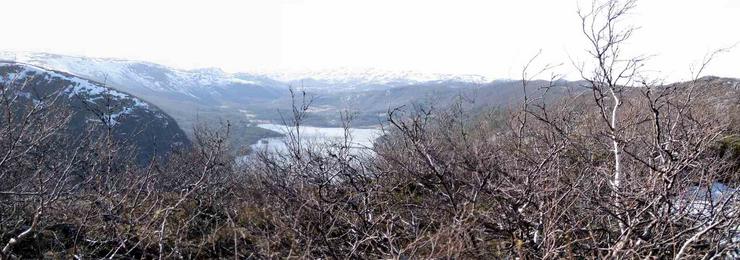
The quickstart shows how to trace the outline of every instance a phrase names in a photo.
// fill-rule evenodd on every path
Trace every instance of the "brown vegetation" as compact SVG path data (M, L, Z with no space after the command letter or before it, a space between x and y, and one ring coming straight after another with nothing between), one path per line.
M13 100L14 85L2 86L0 142L0 258L29 258L397 258L704 258L737 256L740 220L736 190L738 170L738 138L733 113L737 108L739 93L719 78L700 78L700 68L691 82L668 85L643 80L636 74L642 60L619 58L619 45L631 35L631 30L617 31L615 24L635 3L612 1L582 13L585 34L592 43L593 66L583 66L584 88L554 102L546 97L549 88L559 88L557 76L548 84L530 85L530 67L524 70L522 84L525 98L520 106L478 115L469 114L463 101L443 110L423 106L403 107L390 111L384 134L370 151L358 151L349 145L350 134L342 143L304 146L297 131L290 135L289 153L255 153L246 164L238 164L228 151L229 126L196 129L194 148L173 153L166 161L155 157L145 168L128 162L130 155L104 131L90 131L69 147L67 136L59 134L64 127L65 109L54 104L53 95L37 103ZM310 102L297 99L289 122L299 127ZM345 128L352 122L345 114Z

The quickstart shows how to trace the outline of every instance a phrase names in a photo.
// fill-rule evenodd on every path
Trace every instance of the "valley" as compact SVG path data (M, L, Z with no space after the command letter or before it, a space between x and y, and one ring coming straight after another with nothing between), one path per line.
M16 52L0 52L0 60L17 62L65 72L99 82L107 87L131 94L157 106L174 118L187 135L192 139L194 129L202 125L230 124L232 134L230 139L235 152L242 153L262 139L280 137L280 133L273 128L260 128L258 124L270 124L281 123L291 112L292 99L289 90L293 89L296 96L295 101L305 101L311 104L303 123L315 127L337 127L341 126L340 113L352 114L352 125L361 128L378 128L387 118L387 111L408 104L429 105L444 107L461 100L469 101L476 108L513 104L522 97L518 81L498 80L492 81L481 76L469 75L427 74L405 71L388 71L373 69L344 69L313 71L290 71L286 72L262 71L247 73L228 73L216 68L183 70L149 62L140 61L72 56L44 53ZM575 86L565 84L553 91L556 96Z
M740 259L740 36L728 26L740 24L736 0L674 1L611 0L528 1L320 0L148 1L39 0L2 2L0 54L0 260L31 259L643 259Z

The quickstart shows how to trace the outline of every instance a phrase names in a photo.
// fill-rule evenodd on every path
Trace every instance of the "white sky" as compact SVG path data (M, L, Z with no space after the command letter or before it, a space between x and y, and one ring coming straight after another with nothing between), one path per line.
M366 67L446 73L479 74L497 78L517 78L522 64L539 50L543 50L542 62L565 62L564 72L571 70L568 57L581 58L586 43L580 33L579 20L576 14L576 0L520 0L516 1L472 0L224 0L197 1L183 0L64 0L0 0L0 50L21 51L37 51L88 56L125 58L151 61L183 68L220 67L231 72L264 69L320 69L340 67ZM641 0L630 21L641 27L627 48L633 53L655 55L650 64L671 79L687 79L689 64L698 62L712 49L730 46L740 41L740 0ZM708 74L740 77L740 45L735 50L720 57L708 70Z

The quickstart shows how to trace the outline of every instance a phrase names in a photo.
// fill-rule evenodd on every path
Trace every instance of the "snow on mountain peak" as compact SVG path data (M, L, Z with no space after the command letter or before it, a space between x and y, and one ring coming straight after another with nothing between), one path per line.
M61 82L66 82L68 85L64 87L63 93L70 99L77 97L84 99L86 103L92 104L96 103L96 100L102 99L106 96L118 100L127 100L131 103L131 107L119 107L120 111L109 114L108 124L113 126L118 123L115 119L129 114L135 109L150 109L149 105L137 97L108 88L96 82L66 74L24 63L9 62L0 62L0 66L6 69L5 74L0 77L0 82L6 83L13 82L21 82L25 80L40 77L45 81L59 80ZM16 69L18 69L14 72L8 72Z
M445 82L450 81L479 84L491 82L486 77L478 75L465 75L422 73L413 71L398 71L370 68L356 68L342 67L334 69L308 70L259 70L248 73L240 73L230 74L218 68L204 68L187 70L177 69L149 62L102 58L92 58L42 53L20 52L0 52L0 59L17 61L67 72L90 78L102 82L124 85L119 87L134 88L138 87L160 92L177 92L192 96L195 91L199 91L205 87L221 86L231 84L243 84L258 85L266 87L283 87L287 85L301 83L302 87L309 89L353 90L370 89L380 86L389 87L417 84L431 82ZM304 81L311 82L303 86Z
M386 70L374 68L361 68L339 67L341 68L316 70L289 70L267 71L258 71L253 73L264 75L280 81L292 83L298 82L304 80L315 80L333 84L348 84L371 85L378 85L399 83L403 84L445 81L457 81L473 83L485 83L490 81L486 77L478 75L463 75L428 73L424 73L408 70L402 71Z
M24 52L20 53L6 52L0 52L0 61L2 59L26 63L75 74L126 89L131 88L145 89L157 92L175 92L194 97L194 92L208 87L229 85L233 83L240 84L260 84L260 82L243 80L218 68L207 68L191 70L183 70L149 62L103 58L93 58L41 53L32 53Z

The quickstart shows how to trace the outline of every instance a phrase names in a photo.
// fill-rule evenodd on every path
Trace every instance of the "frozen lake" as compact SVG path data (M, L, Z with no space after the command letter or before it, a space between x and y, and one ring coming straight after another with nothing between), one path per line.
M303 145L342 143L344 136L344 129L337 127L326 127L300 126L300 132ZM287 151L286 140L287 142L287 133L291 132L295 133L295 127L276 124L259 124L258 127L271 130L286 135L286 137L261 138L257 143L250 146L253 151L260 151L265 150L279 152L283 152ZM372 148L374 140L381 136L381 131L377 129L357 128L350 128L351 141L350 146L357 149L368 148Z

